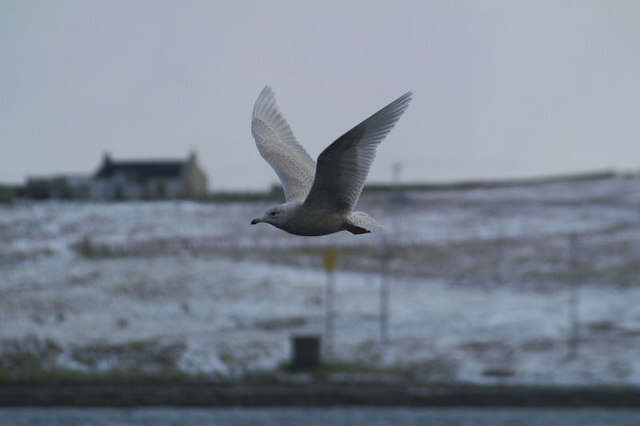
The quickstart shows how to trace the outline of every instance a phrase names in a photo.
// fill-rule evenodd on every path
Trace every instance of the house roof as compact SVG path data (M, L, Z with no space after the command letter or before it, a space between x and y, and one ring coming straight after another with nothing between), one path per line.
M118 174L122 174L139 179L156 178L172 178L179 177L181 174L186 162L182 161L114 161L104 161L100 168L95 174L95 178L108 178Z

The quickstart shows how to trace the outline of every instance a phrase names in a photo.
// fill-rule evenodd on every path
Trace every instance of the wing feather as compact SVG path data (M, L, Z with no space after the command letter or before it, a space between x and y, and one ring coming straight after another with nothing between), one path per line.
M319 209L331 209L349 211L353 209L359 198L371 165L375 157L376 148L393 127L408 106L413 93L407 92L344 134L323 151L318 158L314 181L308 196L305 201L305 205Z
M267 85L261 92L256 101L252 116L252 132L259 152L275 171L281 182L284 190L286 201L297 199L304 200L312 186L315 169L315 163L296 139L288 123L278 109L273 91Z

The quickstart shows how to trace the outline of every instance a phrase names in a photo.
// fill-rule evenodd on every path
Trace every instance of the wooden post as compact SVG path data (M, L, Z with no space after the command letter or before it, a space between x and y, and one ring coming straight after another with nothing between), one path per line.
M338 259L337 252L334 247L327 247L324 252L323 259L324 267L327 273L327 281L325 289L325 337L324 341L325 345L325 358L330 360L333 356L334 350L334 318L335 314L334 309L334 293L335 289L334 272Z
M569 238L570 289L569 300L569 318L568 353L568 358L573 359L577 357L579 353L580 331L579 302L579 275L577 270L578 266L578 236L572 233Z
M383 254L381 259L380 292L379 302L380 304L379 324L380 332L380 342L382 350L384 350L389 340L389 313L390 315L389 302L390 295L389 288L389 283L388 264L390 260L392 250L391 250L385 237L384 243Z

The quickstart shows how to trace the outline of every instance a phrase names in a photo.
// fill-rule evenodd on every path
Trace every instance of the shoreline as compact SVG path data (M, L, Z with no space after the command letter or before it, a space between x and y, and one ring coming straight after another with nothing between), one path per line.
M426 407L574 407L640 408L640 387L599 385L586 386L440 384L345 382L270 383L246 381L227 382L195 381L104 381L20 381L0 383L0 407L146 407L163 406L186 407L259 407L296 406L310 407L343 406Z

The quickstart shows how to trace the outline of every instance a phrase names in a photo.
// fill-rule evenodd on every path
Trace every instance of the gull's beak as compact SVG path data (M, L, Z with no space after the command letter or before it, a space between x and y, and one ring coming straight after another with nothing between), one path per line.
M256 218L251 221L251 225L254 225L263 221L262 220L261 218Z

